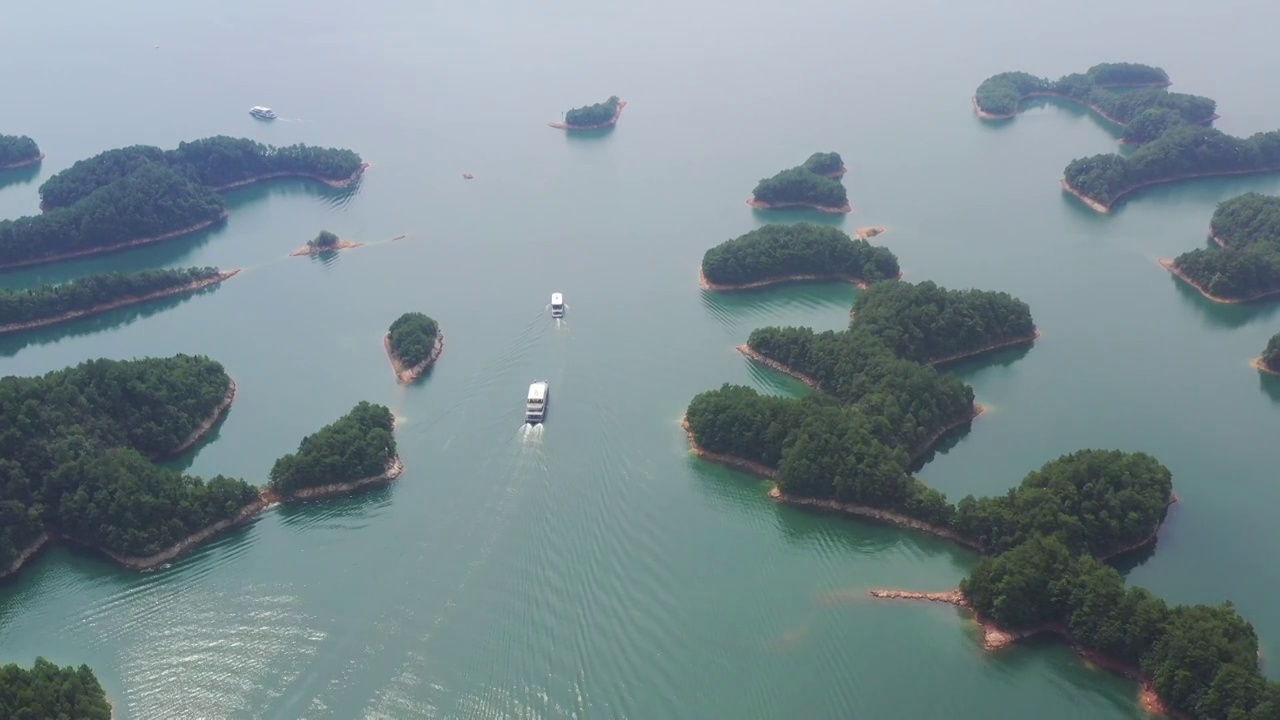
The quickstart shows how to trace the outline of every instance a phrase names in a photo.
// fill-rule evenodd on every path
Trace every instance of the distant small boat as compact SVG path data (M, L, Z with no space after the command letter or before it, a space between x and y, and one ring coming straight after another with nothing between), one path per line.
M253 106L249 112L252 116L262 119L272 120L277 118L276 114L271 108L260 106Z
M565 307L562 294L557 292L552 294L551 299L551 310L553 318L559 318L564 317Z
M474 176L470 173L463 173L462 175L463 179L470 180L474 178Z

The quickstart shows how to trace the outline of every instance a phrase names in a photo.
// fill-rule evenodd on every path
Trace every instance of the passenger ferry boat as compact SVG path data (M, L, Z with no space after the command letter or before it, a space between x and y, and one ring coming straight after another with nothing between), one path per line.
M253 116L262 119L276 119L277 117L276 113L268 107L258 106L253 106L249 112Z
M551 297L551 311L553 318L560 318L564 316L565 310L565 306L563 301L563 297L561 293L553 293Z
M529 386L526 409L526 424L541 424L545 417L549 396L549 384L545 381L536 381Z

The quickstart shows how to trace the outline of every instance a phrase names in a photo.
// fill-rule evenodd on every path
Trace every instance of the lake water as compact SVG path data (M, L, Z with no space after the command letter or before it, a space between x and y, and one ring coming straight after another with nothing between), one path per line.
M1280 6L1086 1L1036 9L1024 3L851 2L555 3L227 2L206 6L72 2L8 8L3 132L32 134L48 156L39 171L0 175L0 217L35 213L39 182L78 159L135 142L163 146L215 134L355 148L373 165L353 193L288 181L233 192L225 227L128 253L0 275L0 285L16 288L108 270L209 264L246 271L212 292L0 341L0 374L34 375L91 358L206 353L224 362L241 393L216 438L177 466L264 482L273 460L362 399L386 404L405 420L397 435L407 470L395 485L366 495L273 511L160 572L142 575L57 547L0 589L0 661L90 663L122 718L990 718L1141 718L1136 687L1049 643L983 656L971 621L949 605L872 602L869 587L954 588L975 557L922 535L773 505L759 481L691 458L678 422L692 395L730 381L788 394L804 388L745 362L732 348L766 323L841 328L856 290L833 284L721 297L701 293L695 277L704 250L771 220L812 219L802 212L763 217L743 204L755 182L820 150L843 153L853 212L839 226L883 225L909 280L1008 291L1029 302L1044 338L1028 348L956 368L990 410L920 473L951 497L1002 492L1042 463L1085 446L1150 451L1170 467L1180 500L1154 548L1127 576L1173 602L1234 602L1257 627L1266 659L1280 657L1280 566L1264 560L1280 539L1274 519L1280 382L1247 366L1276 330L1278 304L1216 307L1175 282L1155 261L1201 245L1215 203L1245 191L1280 192L1280 177L1210 181L1150 190L1103 218L1063 196L1056 182L1069 159L1117 147L1105 126L1074 108L1043 105L999 127L978 122L968 100L983 77L1014 68L1057 77L1104 60L1161 64L1181 90L1216 97L1224 130L1240 135L1280 127L1280 97L1265 91L1280 65L1268 48ZM437 317L448 339L440 364L417 386L396 386L380 340L389 322L409 309ZM545 126L563 111L613 94L629 103L615 132L575 138ZM549 379L554 399L541 437L521 435L523 393L533 379ZM370 245L324 260L286 256L322 228ZM546 309L550 292L564 292L570 312L559 326ZM283 119L267 125L245 114L251 104L272 105Z

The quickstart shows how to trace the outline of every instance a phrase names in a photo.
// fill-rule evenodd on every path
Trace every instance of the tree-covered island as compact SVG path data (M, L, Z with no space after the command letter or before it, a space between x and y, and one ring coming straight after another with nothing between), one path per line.
M1161 260L1160 264L1210 300L1226 303L1248 302L1280 294L1280 197L1249 193L1221 202L1213 214L1210 226L1210 242L1207 247L1183 253L1173 260Z
M37 288L18 290L0 290L0 334L16 333L82 318L124 307L173 296L188 294L212 287L237 274L238 270L222 271L212 267L199 268L148 270L125 273L109 273L87 276L66 283L44 285Z
M837 228L807 223L786 225L766 225L709 249L705 254L701 265L700 284L704 289L721 291L750 289L788 282L815 280L840 280L864 286L869 283L896 278L901 274L897 259L891 251L859 239L852 239Z
M32 165L41 161L44 157L35 141L27 136L0 135L0 170L12 169Z
M362 401L338 420L303 438L297 451L280 457L271 469L267 492L281 500L298 500L348 492L368 486L389 482L400 475L404 467L396 451L396 442L393 435L394 417L389 409L384 406Z
M551 127L569 130L596 130L614 127L627 103L616 96L611 96L606 101L569 110L565 112L563 121L548 123Z
M41 187L43 215L0 221L0 270L121 250L188 234L215 224L225 218L228 210L218 191L265 179L291 176L308 177L341 187L356 181L365 164L351 151L302 146L276 148L244 139L217 137L181 144L177 150L166 151L148 146L135 146L109 151L79 162L49 178Z
M804 164L782 171L770 178L762 179L754 189L748 204L758 209L777 209L791 207L804 207L835 214L851 212L846 189L838 178L843 174L844 164L838 153L814 153Z
M0 667L0 718L14 720L112 720L112 711L103 688L91 669L87 665L61 667L43 658L37 658L31 670L12 664Z
M1253 360L1251 364L1257 369L1275 375L1280 375L1280 334L1276 334L1270 338L1261 356Z
M434 365L442 352L444 344L444 336L435 320L420 312L408 312L399 317L390 326L384 338L384 345L399 383L409 384L415 381Z
M344 249L360 247L363 243L343 239L328 230L321 230L316 237L310 240L303 246L291 252L290 256L306 256L334 252Z
M1172 126L1185 124L1204 125L1216 119L1216 102L1206 97L1166 91L1170 79L1163 69L1134 63L1104 63L1091 68L1084 73L1074 73L1053 81L1021 72L1004 72L988 78L979 85L973 97L974 108L980 118L990 120L1010 119L1016 115L1023 100L1038 97L1053 97L1080 103L1110 122L1125 128L1122 138L1125 142L1138 143L1152 141Z

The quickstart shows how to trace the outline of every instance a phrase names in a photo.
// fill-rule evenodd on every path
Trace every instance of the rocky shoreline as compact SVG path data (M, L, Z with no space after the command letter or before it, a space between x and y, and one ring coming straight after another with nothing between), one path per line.
M1261 356L1250 361L1250 366L1262 372L1274 375L1280 376L1280 370L1273 369L1264 362Z
M154 236L132 240L112 245L93 248L55 255L12 262L0 263L0 270L5 270L38 265L72 259L109 253L133 248L193 233L224 222L229 215L229 211L223 211L218 217L176 230Z
M290 257L295 257L315 255L327 252L331 252L363 246L364 243L340 239L334 245L317 246L305 245L289 253Z
M604 129L614 127L617 123L623 110L628 103L624 100L620 100L618 104L612 119L605 122L591 125L572 125L563 121L559 121L548 123L549 126L553 128L574 131L583 131Z
M94 547L90 548L107 556L125 568L141 571L153 570L175 559L219 534L244 524L255 518L271 504L265 497L261 497L243 507L236 516L222 520L184 538L173 545L153 555L142 557L124 555L104 548Z
M183 285L139 296L132 296L82 310L73 311L50 317L20 323L16 323L0 326L0 335L15 333L61 323L106 312L112 310L167 297L191 293L220 283L239 273L239 269L221 272L210 277Z
M352 481L302 488L286 495L279 495L269 490L263 491L263 498L271 504L282 502L309 500L325 497L347 494L366 487L389 483L399 477L404 469L404 464L399 456L395 455L391 459L382 473L372 476Z
M866 289L869 285L864 279L850 275L834 273L830 274L794 274L745 283L735 284L722 284L709 281L700 268L699 273L699 287L704 290L722 292L744 291L764 288L784 284L800 282L831 282L838 281L852 284L861 289Z
M815 391L821 392L821 388L816 380L779 362L767 357L751 348L745 343L734 348L739 352L751 360L799 381Z
M1196 290L1204 297L1214 302L1225 304L1242 304L1257 301L1269 297L1280 295L1280 289L1267 291L1244 298L1234 299L1214 295L1197 282L1187 275L1171 260L1161 258L1156 261L1177 278Z
M994 343L977 349L932 360L924 364L934 367L960 361L975 358L999 350L1025 344L1032 343L1041 337L1041 333L1037 330L1032 335Z
M182 454L194 446L210 434L225 416L234 401L237 391L237 386L234 380L229 378L229 386L223 398L215 408L212 414L181 443L175 448L151 459L158 460L175 457Z
M434 346L428 357L418 364L411 367L406 367L399 357L392 351L389 332L384 337L384 348L392 365L398 384L411 384L424 374L427 370L431 368L441 355L444 345L443 331L437 330Z
M287 178L298 178L314 180L334 188L341 189L349 187L356 183L370 164L363 161L352 174L346 178L334 179L326 178L316 174L298 171L282 171L267 173L242 180L217 186L213 189L220 192L247 186L272 179Z
M745 202L752 207L759 210L765 210L795 208L804 208L811 209L830 214L846 214L852 211L851 205L846 202L843 206L837 207L824 206L812 203L802 202L791 202L771 203L757 200L753 197Z
M20 551L18 555L12 563L0 573L0 581L14 575L31 559L47 546L53 539L47 530L41 532L37 539Z
M1018 101L1019 106L1025 100L1033 98L1053 98L1074 103L1088 109L1109 122L1120 127L1127 127L1128 123L1123 122L1111 116L1097 106L1079 99L1061 93L1048 91L1039 91L1026 94L1020 97ZM976 115L982 120L1007 120L1016 117L1019 111L1009 114L995 114L983 110L974 95L971 100ZM1171 82L1163 83L1135 83L1108 85L1102 87L1118 88L1169 87ZM1222 117L1215 113L1197 125L1207 125Z
M39 163L46 157L44 153L40 153L34 157L12 162L4 165L0 165L0 171L15 169L26 167Z
M1195 173L1184 174L1166 178L1140 183L1126 188L1115 194L1110 203L1105 204L1086 195L1074 187L1064 178L1060 180L1063 190L1076 197L1089 207L1101 214L1108 214L1113 207L1124 197L1140 190L1151 187L1194 179L1256 175L1275 173L1280 173L1280 166L1257 169Z

